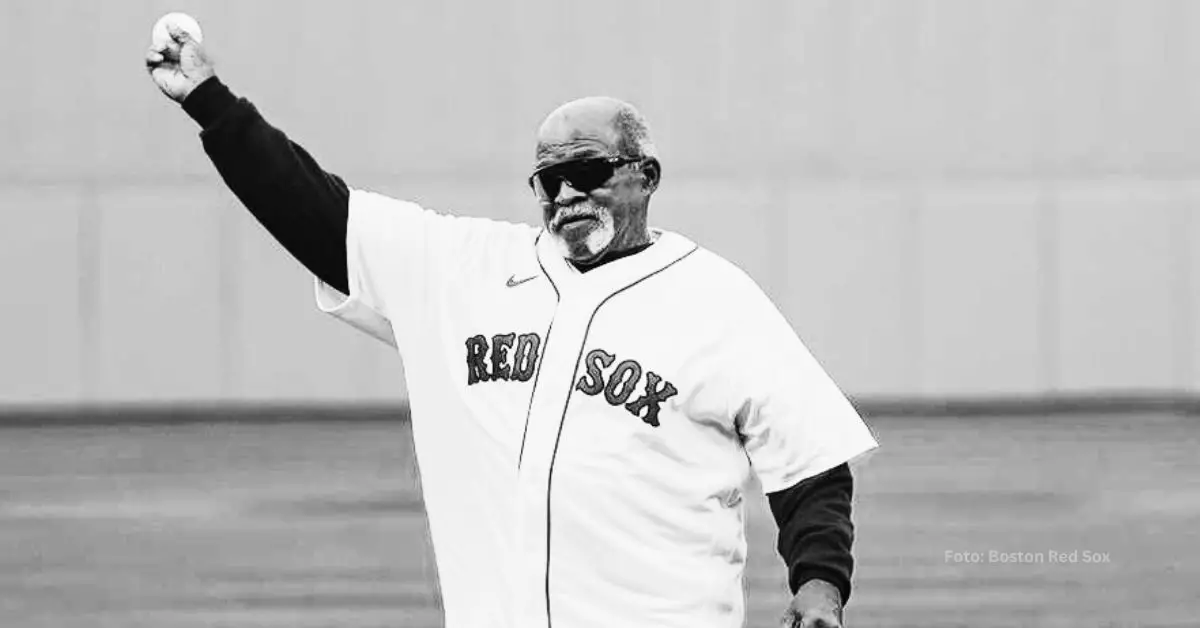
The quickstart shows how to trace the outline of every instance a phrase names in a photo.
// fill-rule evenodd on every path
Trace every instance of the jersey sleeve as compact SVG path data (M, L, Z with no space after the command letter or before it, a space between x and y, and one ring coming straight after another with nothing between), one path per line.
M403 351L407 339L427 326L425 316L434 297L432 287L459 280L454 273L466 273L478 266L476 259L487 251L503 249L529 230L527 226L485 219L444 214L410 202L363 190L351 189L346 238L346 257L349 295L317 278L315 282L316 300L319 309L376 338Z
M315 276L315 293L318 309L394 347L397 343L391 321L386 313L386 301L372 271L372 257L378 265L390 263L379 252L378 240L407 233L415 236L422 228L424 210L414 205L397 201L388 204L384 199L365 196L357 190L351 190L345 242L348 294L320 278ZM396 260L402 267L409 266L421 259L422 251L410 251L406 254L410 259L406 266L405 260ZM412 237L416 244L422 240L418 237Z
M737 406L735 422L753 470L766 493L776 492L854 459L878 446L876 439L851 403L811 353L768 297L756 288L743 301L745 311L734 334L732 366Z

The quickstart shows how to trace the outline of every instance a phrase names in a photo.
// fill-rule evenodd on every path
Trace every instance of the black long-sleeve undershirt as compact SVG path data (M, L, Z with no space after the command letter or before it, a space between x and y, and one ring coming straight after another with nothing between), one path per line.
M788 580L791 591L795 593L802 584L813 579L825 580L840 590L843 604L850 598L854 560L852 552L854 529L851 517L851 506L853 494L853 476L848 464L843 463L825 472L802 481L785 490L767 494L768 502L779 529L778 550L788 567Z
M228 187L265 228L293 256L320 280L349 295L346 259L346 240L350 193L343 179L322 169L304 149L266 121L250 101L234 95L216 76L199 85L183 102L183 109L203 128L200 134L204 149ZM789 586L794 593L805 582L816 577L838 587L844 601L849 598L853 561L851 550L854 532L850 517L853 482L849 467L844 464L767 497L779 530L778 549L789 569Z
M323 170L305 150L265 120L248 100L237 97L214 76L197 86L183 102L183 109L203 127L200 135L206 152L229 188L278 242L319 279L345 294L349 294L346 261L346 239L350 191L342 178Z

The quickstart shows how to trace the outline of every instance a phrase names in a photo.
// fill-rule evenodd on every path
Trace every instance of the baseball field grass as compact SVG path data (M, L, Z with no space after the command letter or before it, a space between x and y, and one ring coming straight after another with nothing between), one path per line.
M398 422L55 426L0 428L0 626L7 628L147 627L166 628L440 627L439 601L408 427ZM1159 414L1116 414L1096 416L929 418L870 418L883 447L857 470L858 572L847 618L849 627L1037 626L1200 626L1200 417ZM774 524L759 495L749 501L749 626L774 627L787 598L782 565L774 552Z

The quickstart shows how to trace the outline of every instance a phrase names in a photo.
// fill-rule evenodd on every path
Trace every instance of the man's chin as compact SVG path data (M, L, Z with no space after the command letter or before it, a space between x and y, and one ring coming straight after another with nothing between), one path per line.
M573 243L565 242L566 253L565 257L573 262L582 263L586 263L596 261L603 256L604 249L600 248L593 249L585 242L577 242Z
M574 238L565 238L560 235L553 236L564 258L574 263L587 265L599 261L607 249L608 242L596 242L597 238L592 237Z

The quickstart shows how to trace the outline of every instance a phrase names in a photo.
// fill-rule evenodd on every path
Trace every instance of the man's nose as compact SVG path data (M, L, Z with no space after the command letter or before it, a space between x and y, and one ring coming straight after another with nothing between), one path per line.
M581 198L586 197L586 193L581 192L570 185L567 181L563 180L555 200L556 204L564 205L569 204L574 201Z

